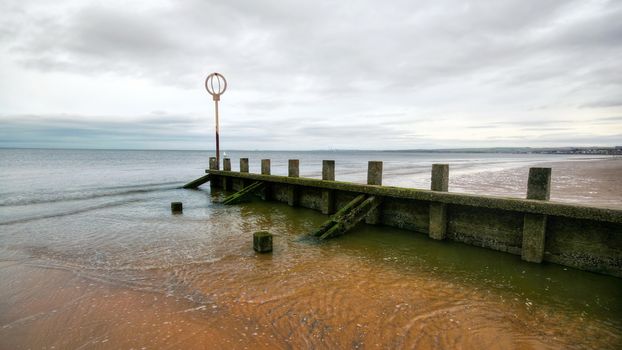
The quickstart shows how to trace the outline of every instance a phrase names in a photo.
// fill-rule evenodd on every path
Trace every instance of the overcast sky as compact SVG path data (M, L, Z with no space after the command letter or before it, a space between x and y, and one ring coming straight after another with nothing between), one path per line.
M622 145L622 1L549 0L473 1L285 1L281 0L173 1L0 0L0 147L136 148L159 149L213 149L214 103L202 85L207 74L216 70L225 76L230 84L221 101L221 149L397 149L519 146Z

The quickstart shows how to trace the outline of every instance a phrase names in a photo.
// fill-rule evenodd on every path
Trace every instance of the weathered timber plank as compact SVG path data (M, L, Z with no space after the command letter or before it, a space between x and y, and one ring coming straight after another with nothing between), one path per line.
M256 182L252 184L233 194L224 199L222 203L228 205L235 204L240 202L246 199L256 191L263 187L263 182Z
M182 188L187 189L189 189L196 188L210 180L210 174L207 174L184 185Z
M365 220L369 213L376 209L381 203L381 199L375 196L371 196L354 208L348 212L334 225L319 238L322 240L345 234L348 231L355 227L356 225Z
M337 212L330 217L330 219L323 223L318 230L314 231L311 235L316 236L320 236L323 234L333 226L346 214L353 208L360 204L365 198L365 195L360 195L356 197Z

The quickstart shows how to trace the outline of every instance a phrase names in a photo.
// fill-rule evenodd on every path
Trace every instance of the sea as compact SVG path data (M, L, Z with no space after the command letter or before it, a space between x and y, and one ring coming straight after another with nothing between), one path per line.
M552 264L539 265L522 262L519 257L452 242L433 242L424 235L392 228L363 225L343 237L326 242L313 242L300 238L320 225L327 217L312 210L256 201L228 207L219 203L227 194L204 185L197 190L183 190L181 185L205 174L212 151L13 149L0 149L0 349L175 348L183 349L332 348L489 348L618 349L622 347L622 280ZM589 164L609 157L536 154L381 151L227 151L236 171L239 157L250 158L250 172L259 173L261 159L271 159L272 175L287 175L287 159L300 159L300 177L321 178L322 160L336 160L336 180L365 183L368 160L383 161L383 185L429 189L431 164L441 163L450 165L450 191L516 197L525 197L528 167L543 164ZM556 175L554 166L553 200L599 206L620 206L620 197L586 189L591 181L565 171ZM272 254L258 255L252 251L252 231L268 230L275 234L275 247ZM170 202L183 201L183 215L171 215Z

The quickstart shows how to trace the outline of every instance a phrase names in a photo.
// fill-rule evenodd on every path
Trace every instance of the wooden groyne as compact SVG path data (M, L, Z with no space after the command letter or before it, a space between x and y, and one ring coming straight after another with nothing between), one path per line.
M230 159L223 160L224 169L220 171L215 159L210 161L210 169L206 170L211 186L230 191L240 191L229 198L258 194L262 199L283 202L290 205L318 210L325 214L334 214L314 235L324 238L344 233L358 223L364 221L368 224L390 226L422 233L435 240L450 240L518 255L525 261L538 263L546 261L584 270L622 277L622 210L577 205L549 201L551 168L530 168L526 199L454 193L448 192L449 167L445 164L432 165L431 190L382 186L382 162L369 162L367 184L361 184L335 181L335 161L323 161L322 179L299 178L299 160L289 160L288 176L270 175L270 159L261 160L261 174L249 174L248 159L243 157L240 161L240 171L232 171Z

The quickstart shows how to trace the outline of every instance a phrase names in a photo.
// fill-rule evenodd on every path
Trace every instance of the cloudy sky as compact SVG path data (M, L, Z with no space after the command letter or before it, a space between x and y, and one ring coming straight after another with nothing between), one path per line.
M0 147L134 148L159 149L213 149L214 112L211 98L202 87L205 75L216 70L227 77L230 86L221 101L221 149L398 149L515 146L621 145L622 141L622 1L550 0L466 1L286 1L282 0L172 1L0 0Z

